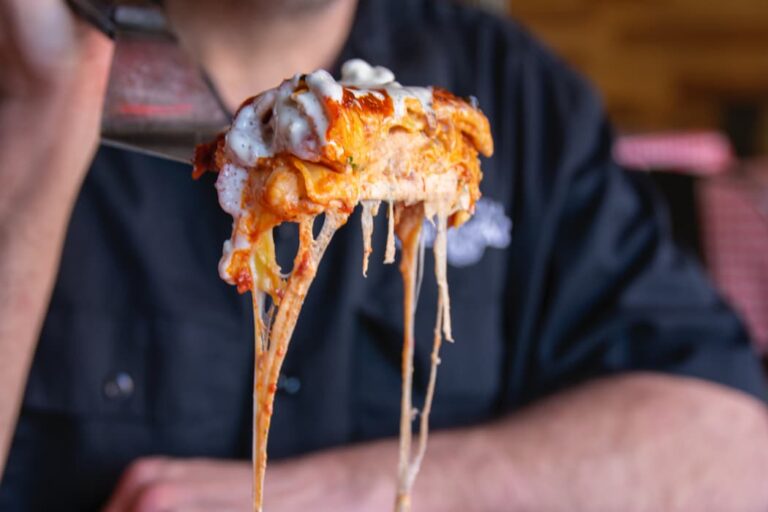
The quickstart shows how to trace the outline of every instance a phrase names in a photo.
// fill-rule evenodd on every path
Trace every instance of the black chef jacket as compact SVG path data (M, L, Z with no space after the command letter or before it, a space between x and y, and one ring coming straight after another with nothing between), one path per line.
M611 136L597 98L583 81L512 22L444 2L375 0L361 2L351 35L338 61L355 56L392 68L401 84L440 85L462 96L475 95L490 120L497 152L483 163L482 191L487 205L496 205L496 227L511 219L511 238L494 242L474 233L476 260L449 267L454 343L444 345L432 420L435 428L481 423L559 389L596 376L636 370L651 370L710 379L763 397L764 383L743 327L705 279L700 268L672 245L665 217L645 179L622 171L610 160ZM252 354L250 299L218 279L217 263L232 220L219 208L211 174L193 182L189 167L115 149L101 148L86 179L72 215L55 288L31 372L0 496L0 510L95 510L109 494L119 474L133 458L148 454L240 458L249 457ZM385 215L378 216L369 278L361 277L362 239L357 213L332 241L307 299L284 366L270 438L270 456L278 458L351 442L396 435L399 417L402 287L396 265L382 265ZM425 390L437 294L429 257L416 320L415 401L419 404ZM296 230L283 227L275 235L285 263L296 244Z

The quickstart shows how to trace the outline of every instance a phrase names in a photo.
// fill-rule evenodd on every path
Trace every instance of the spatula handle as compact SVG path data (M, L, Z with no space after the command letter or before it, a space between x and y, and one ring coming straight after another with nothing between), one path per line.
M117 28L114 19L114 13L115 9L114 2L106 0L66 0L67 3L73 10L77 14L107 35L113 39Z
M118 31L125 31L135 33L163 34L170 35L167 20L163 9L157 0L66 0L74 12L113 39Z

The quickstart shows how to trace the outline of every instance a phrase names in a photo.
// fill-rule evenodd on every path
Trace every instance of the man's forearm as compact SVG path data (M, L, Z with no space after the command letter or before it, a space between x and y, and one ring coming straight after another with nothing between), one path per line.
M768 466L768 416L756 400L721 387L696 380L645 374L602 379L559 395L494 424L432 434L424 466L415 486L414 509L422 511L619 511L765 511L768 507L768 486L764 485ZM395 465L396 450L392 440L310 456L297 462L275 463L268 478L278 511L281 495L300 495L295 475L304 473L302 485L319 489L348 487L361 502L377 506L395 491L391 483Z
M33 91L0 98L0 390L0 476L3 468L28 370L55 276L70 211L97 140L101 102L110 55L109 43L97 34L93 38L100 39L89 46L90 54L83 56L82 76L76 75ZM99 73L86 73L95 68Z
M475 446L474 462L467 465L464 480L469 481L463 492L480 503L471 510L602 511L638 511L713 510L765 511L768 506L768 488L763 481L768 463L768 417L760 404L748 397L700 381L652 375L630 375L600 380L555 397L490 427L436 437L433 447L441 453L427 466L422 483L425 494L438 489L429 479L440 472L443 458L452 444L462 443L462 436L467 436Z
M54 159L60 148L45 148L53 140L44 133L54 126L39 126L31 116L44 113L31 106L6 104L0 107L1 131L4 143L0 145L0 164L3 168L5 190L1 193L4 197L0 213L0 389L4 390L0 396L0 475L6 458L6 451L15 427L16 416L39 330L47 305L57 268L62 243L71 205L79 183L79 178L58 167ZM31 143L35 133L41 136L41 148ZM14 136L7 132L13 129L19 130ZM41 116L40 121L54 120ZM26 135L28 141L17 140ZM68 140L68 143L76 144L80 141Z

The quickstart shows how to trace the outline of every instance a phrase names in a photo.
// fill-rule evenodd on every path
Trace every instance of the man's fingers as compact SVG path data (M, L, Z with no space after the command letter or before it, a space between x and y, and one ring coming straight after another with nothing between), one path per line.
M218 512L248 510L251 502L250 469L249 463L203 459L178 459L158 457L151 457L138 460L129 466L121 478L109 502L102 512L190 512L214 510Z
M76 80L104 82L93 74L106 75L111 55L111 41L97 30L75 15L63 0L1 0L0 5L0 60L3 64L3 73L0 77L0 92L7 95L28 95L30 87L34 91L64 82L68 83ZM106 60L106 66L101 62Z
M184 490L179 484L171 481L162 481L148 484L141 488L129 508L130 512L169 512L180 511L185 502L183 498ZM184 506L184 511L188 508Z
M139 497L144 487L153 482L161 475L168 460L160 457L150 457L136 460L127 468L121 477L108 503L103 510L103 512L127 512L133 510L133 504Z

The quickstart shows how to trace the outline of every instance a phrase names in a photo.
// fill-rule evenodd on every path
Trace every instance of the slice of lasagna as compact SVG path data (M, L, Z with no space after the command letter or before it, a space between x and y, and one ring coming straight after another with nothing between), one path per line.
M404 280L404 342L402 356L402 390L397 510L410 509L410 492L426 448L429 415L442 338L451 339L450 309L446 271L446 229L464 223L472 214L480 193L481 172L478 153L488 156L494 151L488 122L473 100L465 101L440 88L405 87L396 82L391 71L354 59L344 64L340 82L324 70L297 76L243 103L228 131L210 144L199 146L195 156L195 176L211 169L219 173L216 184L221 207L234 218L231 239L225 242L219 269L221 277L242 292L252 292L255 324L254 421L253 451L254 469L254 510L261 511L268 433L278 377L299 312L324 252L336 230L342 226L359 203L362 209L363 251L363 274L367 271L374 217L384 201L389 216L385 263L395 262L395 233L401 242L400 270ZM414 341L413 324L416 289L421 278L424 248L420 235L424 218L436 225L435 270L439 293L430 378L420 418L418 446L412 447L412 422L415 416L411 397ZM285 221L299 224L299 247L291 272L284 275L276 261L272 229ZM313 236L313 224L318 216L324 217L319 236Z

